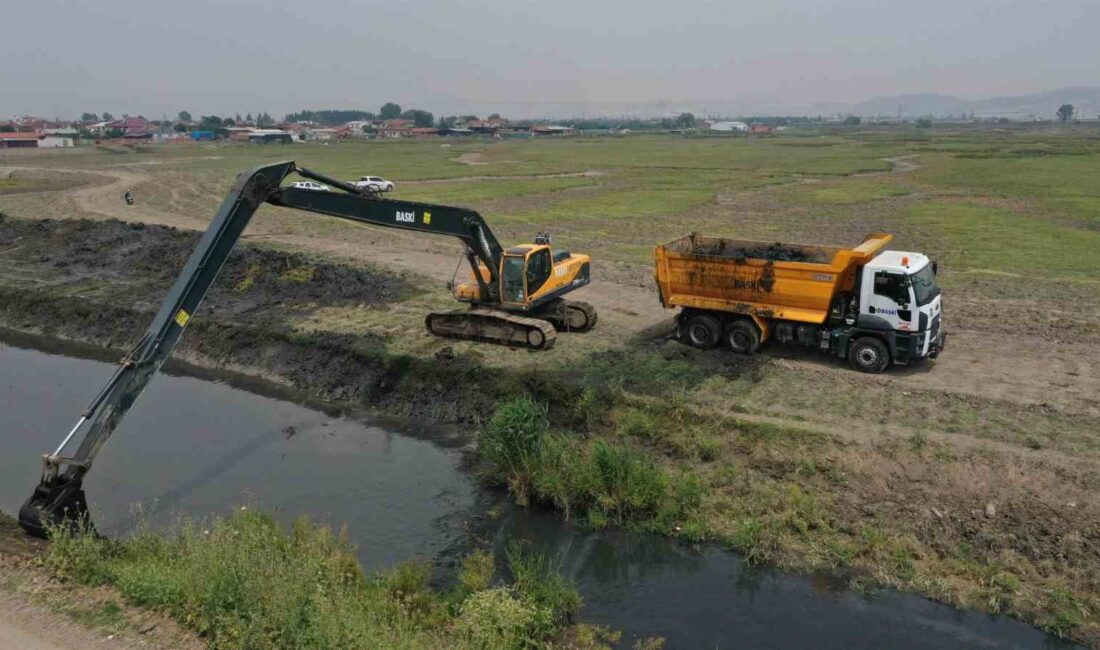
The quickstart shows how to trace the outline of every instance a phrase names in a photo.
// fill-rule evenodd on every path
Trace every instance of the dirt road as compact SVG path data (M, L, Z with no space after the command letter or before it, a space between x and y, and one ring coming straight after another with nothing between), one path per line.
M945 315L950 338L947 352L934 362L861 380L898 385L899 389L918 389L1052 407L1073 414L1100 415L1100 365L1093 345L1055 344L1039 339L1024 342L1010 333L969 331L951 324L951 296L946 296ZM244 239L279 244L354 261L367 262L428 277L442 284L452 279L461 248L449 240L398 231L359 227L339 231L339 235L307 234L288 226L298 216L266 207L247 229ZM660 308L655 290L638 279L648 277L648 269L617 264L602 270L603 280L597 279L577 296L600 307L601 327L592 335L618 341L641 334L658 335L671 329L671 314ZM95 170L53 169L47 171L97 175L101 182L62 192L85 212L101 217L160 224L189 229L204 229L213 215L179 214L164 210L150 210L140 203L126 207L121 198L126 189L151 179L150 172L138 166ZM816 355L780 352L786 363L809 370L836 362ZM887 159L894 167L887 173L903 174L919 168L910 156ZM478 182L481 176L464 180L450 179L446 182ZM45 171L35 167L9 167L4 169ZM595 276L601 276L600 262L597 256Z

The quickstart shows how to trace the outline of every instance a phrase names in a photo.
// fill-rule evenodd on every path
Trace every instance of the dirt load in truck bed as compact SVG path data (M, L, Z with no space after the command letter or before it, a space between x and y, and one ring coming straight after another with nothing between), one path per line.
M827 263L831 260L823 252L805 248L800 246L783 244L778 242L765 245L744 246L726 239L709 239L705 241L695 241L690 244L690 250L684 252L689 254L715 256L736 260L757 259L776 261L822 263Z

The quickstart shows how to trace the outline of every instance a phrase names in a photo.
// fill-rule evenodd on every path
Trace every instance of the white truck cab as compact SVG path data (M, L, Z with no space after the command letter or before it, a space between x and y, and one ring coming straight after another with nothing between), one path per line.
M888 339L894 361L904 363L914 360L936 356L943 347L945 336L941 321L941 292L936 283L936 263L921 253L898 251L883 251L864 265L858 283L859 307L852 324L861 329L882 332ZM860 361L869 366L876 365L879 360L871 358L876 350L856 351L867 356Z

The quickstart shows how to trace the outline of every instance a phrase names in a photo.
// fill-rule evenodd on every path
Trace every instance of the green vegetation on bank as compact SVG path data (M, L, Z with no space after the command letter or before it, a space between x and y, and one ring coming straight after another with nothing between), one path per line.
M509 584L497 579L495 557L481 550L465 558L455 587L447 593L435 590L428 585L429 566L411 561L378 575L364 575L348 543L329 529L301 519L288 530L265 514L244 510L206 524L188 520L171 536L145 531L121 542L63 529L55 530L46 560L49 567L62 576L86 585L110 585L134 605L165 611L206 638L212 648L257 649L431 648L510 649L556 647L596 648L618 637L607 631L574 623L581 602L578 594L545 559L519 544L508 547L506 571L514 577Z
M766 563L801 571L822 571L839 576L856 589L890 586L916 591L959 606L1019 615L1060 637L1092 633L1091 611L1096 605L1092 575L1086 569L1049 573L1015 552L938 539L938 534L886 513L871 517L852 497L866 477L845 469L859 462L896 464L915 472L942 471L954 474L962 468L981 474L1006 462L1003 457L989 450L977 461L921 434L898 440L887 437L862 455L841 439L796 428L729 417L704 416L673 393L656 399L617 389L594 401L590 391L559 394L554 404L564 428L551 427L544 404L527 395L501 400L478 443L488 481L506 485L519 504L545 504L597 527L613 524L701 541L710 540L725 544L752 564ZM1086 548L1064 548L1071 558L1085 556Z

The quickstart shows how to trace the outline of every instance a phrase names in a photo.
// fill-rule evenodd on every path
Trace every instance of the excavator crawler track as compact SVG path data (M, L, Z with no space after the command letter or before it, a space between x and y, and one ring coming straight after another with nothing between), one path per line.
M482 307L476 307L469 310L435 313L428 314L425 323L429 332L434 335L447 338L485 342L532 350L549 350L556 342L556 330L549 321L522 316L499 310Z
M564 300L566 311L566 321L564 329L575 332L586 332L591 330L596 326L598 319L598 315L594 306L586 302L576 301Z
M585 302L556 299L543 307L532 315L550 322L560 331L581 333L589 331L595 327L598 317L595 307Z

